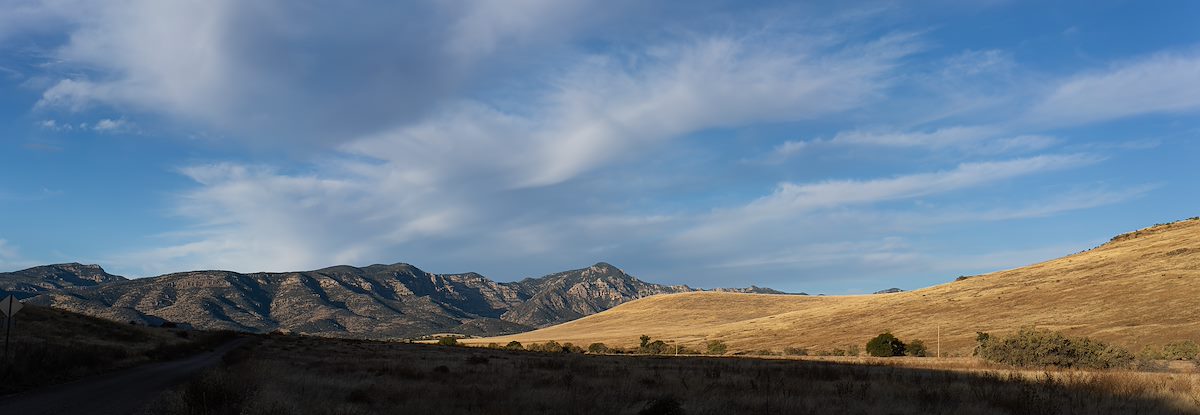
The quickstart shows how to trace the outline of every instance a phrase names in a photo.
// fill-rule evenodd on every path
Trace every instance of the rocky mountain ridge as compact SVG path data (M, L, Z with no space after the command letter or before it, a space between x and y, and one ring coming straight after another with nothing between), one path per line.
M607 263L508 283L497 282L477 273L433 274L406 263L362 267L338 266L303 272L245 274L227 271L192 271L131 280L105 273L99 266L74 264L53 265L0 274L0 289L37 295L29 301L113 320L155 325L168 321L200 328L266 332L278 330L316 335L384 339L415 338L434 334L493 335L526 331L560 323L599 312L631 300L658 294L699 291L684 285L670 286L644 282ZM780 293L774 290L752 287L731 291Z

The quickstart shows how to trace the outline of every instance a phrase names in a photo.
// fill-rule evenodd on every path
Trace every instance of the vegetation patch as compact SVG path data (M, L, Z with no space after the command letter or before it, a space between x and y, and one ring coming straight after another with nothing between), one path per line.
M869 355L877 357L884 357L901 356L905 355L906 348L906 344L889 332L885 332L868 341L866 345L866 350Z
M1124 349L1084 337L1070 337L1058 332L1043 329L1023 328L1017 332L1004 338L994 338L986 333L979 333L976 354L989 361L1021 367L1050 367L1096 369L1119 368L1130 367L1135 359L1132 354Z

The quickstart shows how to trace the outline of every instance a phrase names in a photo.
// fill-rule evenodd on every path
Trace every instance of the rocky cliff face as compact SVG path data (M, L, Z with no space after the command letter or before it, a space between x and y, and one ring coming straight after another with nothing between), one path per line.
M502 315L502 319L531 327L542 327L572 320L602 311L631 300L657 294L694 291L686 286L668 286L643 282L606 263L598 263L588 268L557 273L539 278L526 279L513 284L530 297Z
M34 293L67 288L92 286L114 282L125 281L126 278L106 273L99 265L87 265L75 263L40 266L10 273L0 273L0 290L17 292Z
M641 281L604 262L586 268L501 284L476 273L454 274L432 274L402 263L362 267L340 266L305 272L244 274L225 271L195 271L131 280L108 274L98 267L70 264L42 267L0 275L0 285L40 295L30 301L114 320L158 325L167 320L204 329L225 329L262 332L278 330L319 335L384 339L411 338L440 333L491 335L519 332L568 321L611 308L627 301L656 294L692 291L688 286L666 286Z

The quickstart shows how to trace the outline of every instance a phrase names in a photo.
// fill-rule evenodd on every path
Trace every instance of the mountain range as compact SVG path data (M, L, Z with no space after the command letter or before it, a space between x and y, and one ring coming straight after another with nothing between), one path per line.
M381 339L417 338L436 334L493 335L521 332L565 322L605 310L625 302L653 295L697 291L685 285L663 285L644 282L607 263L508 283L497 282L476 273L434 274L405 263L362 267L338 266L303 272L245 274L227 271L196 271L175 273L150 278L130 279L106 273L100 266L73 263L41 266L0 275L0 289L31 298L26 301L123 322L156 326L168 322L203 329L223 329L258 332L282 331L315 335ZM783 293L770 288L750 287L718 291L750 293Z

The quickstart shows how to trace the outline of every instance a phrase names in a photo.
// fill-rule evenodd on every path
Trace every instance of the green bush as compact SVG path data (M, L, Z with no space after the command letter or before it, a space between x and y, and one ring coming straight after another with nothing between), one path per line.
M726 344L722 341L718 340L711 340L706 343L706 354L713 355L722 355L727 352L727 348Z
M906 348L906 353L908 356L919 357L927 357L927 348L922 340L917 339L911 341Z
M505 348L503 349L510 350L525 350L525 349L521 343L517 341L511 341L503 347Z
M1123 349L1084 337L1069 337L1061 333L1044 329L1022 328L1018 332L1003 338L995 338L981 334L978 338L982 339L976 351L979 356L989 361L1023 367L1044 367L1049 366L1069 368L1084 368L1097 369L1130 367L1133 362L1133 354Z
M587 349L588 353L597 354L604 354L609 352L609 348L603 343L597 343L593 343L589 345Z
M872 356L881 357L903 356L907 347L901 340L897 338L889 332L885 332L868 341L866 345L866 352Z
M446 346L457 346L458 344L457 339L453 337L442 337L438 339L437 345Z

